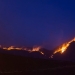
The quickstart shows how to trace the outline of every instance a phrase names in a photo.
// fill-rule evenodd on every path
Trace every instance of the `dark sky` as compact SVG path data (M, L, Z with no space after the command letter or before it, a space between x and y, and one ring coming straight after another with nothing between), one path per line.
M71 39L75 36L75 1L69 0L0 0L0 44L8 46L8 45L25 46L41 45L42 46L50 49L55 47L62 43Z

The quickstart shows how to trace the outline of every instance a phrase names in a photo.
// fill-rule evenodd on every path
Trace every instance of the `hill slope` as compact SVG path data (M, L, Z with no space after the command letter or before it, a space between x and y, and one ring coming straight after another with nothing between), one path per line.
M72 42L68 48L67 48L65 52L61 54L60 52L59 54L59 52L54 55L54 59L64 60L75 61L75 42Z

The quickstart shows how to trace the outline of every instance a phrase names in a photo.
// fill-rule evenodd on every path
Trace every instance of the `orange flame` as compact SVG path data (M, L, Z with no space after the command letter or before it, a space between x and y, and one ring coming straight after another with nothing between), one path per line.
M33 48L30 52L38 51L42 48L40 46L38 47L33 47Z
M53 54L55 54L59 52L62 54L63 53L66 51L70 44L71 43L74 41L75 41L75 38L71 40L72 41L67 42L62 45L56 50L55 50Z
M58 49L54 51L52 55L51 54L50 58L53 58L54 54L58 53L58 52L62 54L63 53L66 51L70 44L71 43L74 41L75 41L75 38L73 39L72 40L61 45Z
M45 54L41 51L40 52L41 47L40 46L36 46L31 49L26 48L22 48L13 46L7 47L2 47L0 44L0 48L2 48L4 50L23 50L27 51L31 53L32 52L36 52L34 51L39 52L43 55Z
M3 47L4 50L22 50L22 48L15 47L13 46L9 46L11 47L6 48L8 47Z
M41 51L40 51L41 47L39 46L37 47L33 47L33 49L31 50L27 50L30 52L35 52L35 51L39 52L43 55L45 54Z

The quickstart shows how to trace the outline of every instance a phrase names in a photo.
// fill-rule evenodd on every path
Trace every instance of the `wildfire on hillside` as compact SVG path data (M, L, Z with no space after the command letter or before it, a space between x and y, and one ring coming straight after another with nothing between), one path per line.
M2 47L0 44L0 48L2 48L4 50L24 50L30 52L28 53L35 52L40 52L43 56L44 54L40 49L42 48L40 46L36 46L31 49L25 48L16 47L12 46L6 47Z
M53 57L53 55L59 52L60 53L62 54L66 51L70 44L71 43L74 41L75 41L75 38L70 41L63 44L57 49L55 50L51 56L52 59Z
M44 55L46 54L42 51L41 50L41 46L35 46L31 49L32 48L22 47L16 47L14 46L4 47L0 45L0 48L4 50L24 50L30 52L28 53L36 52L40 52L40 54ZM53 57L56 53L60 53L63 54L67 49L72 42L75 41L75 38L73 38L73 39L68 42L67 42L63 44L57 49L53 52L53 54L48 58L53 58Z

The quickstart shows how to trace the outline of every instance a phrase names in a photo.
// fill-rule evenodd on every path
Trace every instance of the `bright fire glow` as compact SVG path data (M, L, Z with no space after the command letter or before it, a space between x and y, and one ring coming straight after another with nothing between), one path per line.
M66 51L70 44L71 43L74 41L75 41L75 38L71 40L72 41L67 42L62 45L56 50L55 50L53 54L55 54L59 52L62 54L63 53Z
M12 46L8 47L4 47L0 45L0 48L4 50L24 50L29 52L30 53L35 52L39 52L43 55L45 55L44 52L41 51L41 47L39 46L35 46L31 49L30 49L26 47L18 47ZM57 49L56 49L53 53L49 58L53 58L54 54L58 53L58 52L62 54L63 53L66 51L69 46L71 42L75 41L75 38L70 41L63 44Z
M33 47L33 48L30 52L38 51L42 48L40 46L38 47Z
M53 58L54 54L58 53L58 52L62 54L66 51L70 44L71 43L74 41L75 41L75 38L70 41L63 44L57 49L56 49L50 57L51 58Z
M39 52L43 55L45 54L41 51L40 51L41 47L40 46L36 46L31 49L26 48L22 48L13 46L7 47L2 47L0 44L0 48L2 48L4 50L24 50L30 52L28 53L35 52Z

